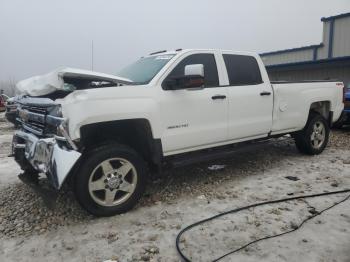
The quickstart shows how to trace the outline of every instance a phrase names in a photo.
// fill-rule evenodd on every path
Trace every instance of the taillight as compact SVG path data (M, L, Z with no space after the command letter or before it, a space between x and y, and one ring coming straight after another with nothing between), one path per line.
M344 84L340 82L339 82L337 83L336 84L336 85L342 88L343 88L343 102L344 104L346 99L345 98L346 90Z

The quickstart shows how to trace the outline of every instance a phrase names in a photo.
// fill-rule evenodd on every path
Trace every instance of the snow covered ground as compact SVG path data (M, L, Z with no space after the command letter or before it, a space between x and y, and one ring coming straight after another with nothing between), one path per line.
M290 139L280 139L273 144L257 151L240 154L230 159L167 171L163 178L150 180L147 192L139 205L133 210L125 214L108 218L94 218L87 214L77 205L72 193L65 190L59 195L56 206L53 210L48 209L40 198L18 180L16 176L20 171L12 158L7 158L10 148L12 127L3 120L3 113L0 118L0 261L104 261L110 259L117 261L180 261L175 248L175 238L178 232L187 225L220 212L258 202L305 194L318 193L350 188L350 130L334 131L332 135L330 145L322 155L310 157L299 154ZM346 197L346 193L312 199L295 201L256 208L237 214L228 215L194 229L184 235L181 245L185 253L195 261L210 261L257 238L287 231L310 215L310 210L321 210ZM350 199L308 222L298 231L253 245L222 260L223 261L350 261ZM226 166L222 169L212 170L207 168L213 164ZM285 176L293 176L299 179L295 181L289 180Z

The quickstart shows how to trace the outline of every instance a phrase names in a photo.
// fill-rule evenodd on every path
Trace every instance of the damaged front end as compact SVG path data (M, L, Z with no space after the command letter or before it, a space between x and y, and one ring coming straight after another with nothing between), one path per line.
M59 189L72 168L81 155L75 144L70 138L66 128L67 124L67 120L61 116L61 106L50 99L46 98L23 97L17 101L18 116L17 120L20 124L20 129L16 130L14 134L12 147L13 155L16 161L21 167L25 171L34 169L36 172L45 174L53 187Z
M14 106L17 110L15 116L19 129L15 132L13 140L13 154L15 159L26 173L45 173L54 188L59 189L62 185L71 170L81 155L76 145L70 138L69 133L67 119L63 117L61 105L57 101L64 98L71 93L78 90L102 88L107 87L114 87L133 84L131 80L112 75L85 70L69 68L61 68L44 75L32 77L21 81L16 84L16 92L21 95L16 97Z

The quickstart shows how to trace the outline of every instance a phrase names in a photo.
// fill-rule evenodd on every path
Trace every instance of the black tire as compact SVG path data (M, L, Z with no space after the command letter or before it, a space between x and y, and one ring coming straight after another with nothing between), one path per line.
M147 179L147 167L144 161L135 150L127 146L119 144L109 144L111 145L102 146L89 151L84 158L74 177L74 192L79 203L90 213L96 216L111 216L129 211L131 209L136 205L144 192ZM91 178L98 169L101 163L107 161L115 161L114 158L118 158L126 160L134 167L132 175L134 176L134 170L136 170L137 181L132 189L134 190L124 202L111 206L105 206L98 203L94 200L93 196L98 199L93 193L90 193L90 184L96 181L91 182ZM105 197L107 200L107 191L112 189L102 189L101 192L104 191ZM102 177L105 173L101 165ZM117 192L125 193L124 192L114 189ZM106 178L103 182L106 183Z
M311 112L308 119L307 123L303 130L294 134L295 143L298 150L302 153L310 155L316 155L322 153L328 143L330 130L329 126L326 119L317 113ZM314 135L314 125L323 126L324 130L324 137L323 140L320 139L319 143L312 139ZM316 134L322 136L321 134Z

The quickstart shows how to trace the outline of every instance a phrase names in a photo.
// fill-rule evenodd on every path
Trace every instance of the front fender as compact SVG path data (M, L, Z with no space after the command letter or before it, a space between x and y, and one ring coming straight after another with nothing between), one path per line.
M93 92L84 90L74 92L61 102L63 115L68 121L68 130L72 140L80 139L81 135L80 131L81 127L89 124L119 120L136 119L144 119L148 120L151 126L152 133L155 138L160 137L159 130L158 121L156 121L158 113L158 109L156 101L152 98L151 94L144 95L137 94L133 91L127 95L121 95L120 92L114 92L123 87L113 87L100 89ZM138 88L134 88L140 91L145 91L142 89Z

